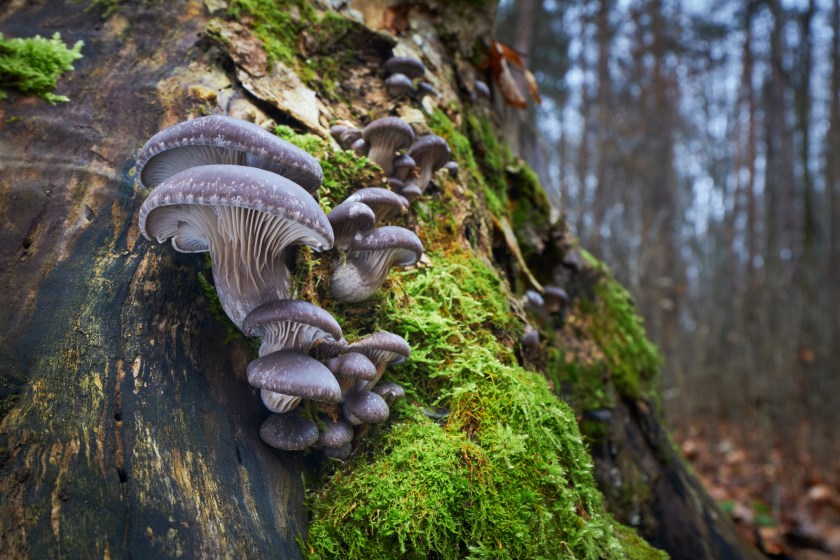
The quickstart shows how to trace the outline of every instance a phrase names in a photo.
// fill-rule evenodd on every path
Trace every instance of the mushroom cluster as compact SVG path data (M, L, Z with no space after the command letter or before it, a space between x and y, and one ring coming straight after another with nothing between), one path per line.
M395 56L385 61L384 68L387 76L384 82L390 96L397 98L408 95L420 102L427 95L438 96L437 92L430 83L422 80L426 68L421 61L410 57Z
M382 282L390 264L417 261L423 248L413 232L392 226L373 229L375 223L406 211L409 203L402 197L385 189L361 189L327 216L313 196L323 180L319 162L305 152L249 122L224 116L210 116L176 124L153 136L138 153L135 178L140 186L153 189L140 209L139 228L145 237L162 243L170 239L177 252L210 252L214 282L224 312L247 335L261 338L259 357L247 365L248 384L260 390L263 403L273 414L261 425L260 436L266 444L289 451L318 446L329 456L347 457L354 433L352 426L383 421L389 416L388 403L405 392L392 384L376 387L387 364L405 360L411 349L398 335L380 332L348 345L335 318L312 303L294 299L287 263L292 246L305 244L320 252L331 249L335 242L349 253L346 267L336 267L340 293L350 293L348 301L359 301L358 293L372 294ZM301 412L299 405L303 399L323 403L319 424ZM329 406L341 406L341 416L327 413Z

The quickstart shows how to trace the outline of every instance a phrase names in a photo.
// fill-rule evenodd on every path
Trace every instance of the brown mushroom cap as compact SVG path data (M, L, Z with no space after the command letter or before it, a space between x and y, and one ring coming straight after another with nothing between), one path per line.
M273 414L266 419L260 429L260 436L263 442L275 448L290 451L302 450L310 447L315 444L319 436L318 426L313 421L294 412L286 414Z
M375 393L368 391L361 391L349 395L342 406L342 413L345 419L353 425L359 425L365 423L373 424L382 422L387 420L390 411L388 406L384 399Z
M311 193L315 192L321 184L323 176L319 162L303 150L250 122L222 115L211 115L176 124L156 134L149 139L139 153L136 162L136 180L147 188L153 188L171 176L190 167L215 164L229 164L259 168L284 176Z
M391 266L410 266L417 262L423 253L423 247L418 237L412 232L399 226L385 226L373 230L353 243L346 258L338 262L332 272L331 285L332 296L338 301L355 302L363 301L371 297L384 282Z
M333 244L333 232L328 220L316 201L298 185L279 175L256 168L227 165L209 165L189 168L164 181L147 198L140 209L139 228L147 239L155 238L161 243L170 238L175 249L182 252L197 252L210 251L216 288L223 309L238 327L250 311L266 301L290 298L289 276L284 262L284 251L292 244L306 244L318 251L330 249Z
M346 198L346 202L350 201L363 203L367 206L374 212L377 222L387 220L394 216L401 214L407 211L409 205L407 200L402 196L394 192L384 188L378 187L368 187L356 191Z
M415 137L413 128L398 117L385 117L376 120L367 125L363 130L362 137L371 146L367 157L381 166L386 176L391 176L392 164L398 150L405 149L411 145Z
M306 354L317 340L328 337L338 341L342 334L340 325L330 313L315 305L305 301L287 299L267 302L249 313L242 324L242 331L248 336L258 336L263 338L258 355L263 356L281 350L294 350Z
M425 191L432 174L448 162L450 158L450 149L447 142L442 138L436 135L430 134L420 138L409 148L407 153L416 161L417 165L420 169L420 176L416 183L422 191Z
M383 68L390 74L402 73L411 79L418 78L423 75L425 71L425 67L422 62L414 58L395 56L386 61Z
M342 251L348 250L353 242L358 236L371 230L376 222L376 215L370 207L362 202L347 199L332 210L327 216L332 226L335 237L335 247Z
M341 398L341 390L335 377L329 369L317 360L299 352L288 350L281 350L256 359L248 364L246 372L249 384L254 387L288 396L290 400L298 400L286 410L296 407L301 398L323 402L338 403Z

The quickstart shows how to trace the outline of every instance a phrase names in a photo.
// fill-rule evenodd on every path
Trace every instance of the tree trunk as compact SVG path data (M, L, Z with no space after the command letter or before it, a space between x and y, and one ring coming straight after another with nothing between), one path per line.
M0 206L3 214L0 319L2 386L0 498L0 550L15 557L71 557L301 557L295 539L305 527L300 463L295 456L274 452L259 441L258 430L263 414L243 378L249 350L242 337L226 345L224 328L210 315L195 273L204 266L204 257L177 255L172 251L148 251L153 246L138 236L137 213L145 194L134 188L132 155L155 131L181 118L191 103L185 87L211 66L206 52L195 49L198 34L208 22L201 2L125 4L107 20L80 2L19 3L5 9L0 25L3 34L25 37L59 31L66 42L85 41L84 56L60 86L72 102L53 107L35 97L14 95L1 107Z
M122 3L108 19L76 2L53 2L12 4L0 18L0 32L20 37L59 30L67 43L82 38L86 44L75 72L64 79L58 92L70 96L70 104L52 107L35 98L13 94L0 108L0 209L6 217L1 228L0 368L0 550L12 557L302 557L297 539L307 530L301 474L314 468L296 455L272 451L259 440L258 429L267 412L243 378L251 350L242 336L231 336L208 310L211 306L195 272L207 268L206 258L153 249L139 234L136 217L145 194L133 185L133 153L155 132L192 114L206 114L222 104L221 95L243 96L274 118L323 135L325 123L291 100L293 76L266 84L255 68L262 51L230 48L230 35L219 35L218 47L204 40L210 2ZM614 440L626 461L614 463L631 476L641 464L655 485L641 523L660 528L648 534L678 557L750 557L668 444L656 416L643 408L643 399L623 399L616 415L626 426ZM379 60L392 45L386 37L368 32L364 48L378 50L361 73L376 74ZM442 58L431 71L452 96L458 88ZM386 2L372 3L391 25L401 26L401 12ZM341 104L319 101L320 115L342 116ZM679 536L710 540L700 556ZM555 258L569 249L562 235L547 250ZM633 511L617 509L614 513L634 523ZM458 223L464 241L473 223ZM609 462L596 447L599 471ZM678 534L668 519L680 519L683 532ZM602 480L608 497L610 480Z

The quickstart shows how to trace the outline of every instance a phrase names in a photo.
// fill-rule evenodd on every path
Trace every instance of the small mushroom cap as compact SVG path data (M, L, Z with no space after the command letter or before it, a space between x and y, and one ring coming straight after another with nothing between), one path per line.
M385 331L379 331L349 345L349 351L363 354L369 358L379 369L391 364L395 365L405 362L411 353L410 345L399 335Z
M404 181L395 177L388 177L387 181L390 188L399 193L405 186Z
M348 442L340 447L334 448L326 447L323 449L323 453L326 457L331 458L343 460L347 459L351 455L352 449L352 442Z
M370 149L370 144L363 138L358 138L352 142L349 149L350 149L359 155L365 156L369 153Z
M358 235L370 231L376 223L376 215L370 207L362 202L354 200L348 198L332 210L327 216L332 226L335 236L335 247L343 251L347 250Z
M323 176L320 165L317 160L301 149L279 138L255 124L243 120L221 115L211 115L176 124L152 136L138 154L136 162L136 180L146 188L154 188L169 177L190 167L214 164L230 164L260 168L283 176L299 185L312 194L321 184Z
M535 290L530 289L525 291L524 297L525 301L525 305L535 309L540 309L544 307L545 303L543 296Z
M428 82L420 82L417 87L417 96L422 99L424 96L431 95L437 97L438 93L432 84Z
M396 151L408 148L414 141L415 136L412 127L398 117L383 117L372 122L363 129L362 136L370 146L368 157L382 167L386 176L390 176L393 159L394 161Z
M385 80L385 84L388 92L392 97L398 97L407 93L413 89L413 84L410 78L404 74L400 73L394 73Z
M394 177L404 181L416 166L416 162L412 157L407 154L401 154L395 158L392 164Z
M309 351L317 339L328 337L338 341L342 335L341 327L329 312L311 303L304 301L287 299L267 302L250 312L243 321L242 330L247 336L257 336L265 338L259 352L261 356L278 350L291 349L304 353Z
M449 160L443 167L443 169L446 169L449 173L451 177L456 177L459 170L459 166L457 162L453 160Z
M272 414L262 425L260 429L260 436L263 442L275 448L290 451L296 451L306 449L315 444L319 436L318 428L315 422L296 413L296 412L284 414Z
M450 149L448 143L442 138L434 134L430 134L422 137L412 144L407 153L414 158L419 167L430 166L434 172L448 162L450 158Z
M326 364L336 377L342 377L365 380L371 380L375 378L377 373L377 368L367 356L361 353L355 352L348 352L337 357L330 359Z
M409 205L407 200L401 195L387 189L379 187L368 187L356 191L347 197L346 201L360 202L366 205L374 212L377 221L386 220L407 211Z
M532 350L538 348L540 341L540 337L538 331L534 329L530 329L525 332L521 337L520 342L524 347Z
M373 424L382 422L387 420L390 411L388 405L382 397L370 391L361 391L349 395L342 406L342 415L353 425L359 425L365 423Z
M346 444L351 443L354 436L353 427L346 421L342 419L335 421L325 415L320 415L320 419L325 425L325 430L320 433L315 445L316 447L329 448L340 448Z
M490 90L488 86L484 81L480 80L476 80L474 83L474 90L477 95L481 97L488 98L490 97Z
M405 398L406 394L403 388L398 384L391 382L378 383L373 389L373 392L381 396L389 405L397 399L401 398Z
M317 360L299 352L290 350L281 350L256 359L248 364L246 371L249 384L254 387L288 395L323 402L338 403L341 398L341 390L335 377L329 369Z
M422 62L416 59L408 57L400 57L396 56L387 60L384 65L384 69L390 74L402 73L411 79L420 78L425 72L425 67Z
M422 195L422 191L418 185L411 183L404 185L400 192L401 195L411 202L413 201Z
M556 286L548 285L544 287L543 297L546 304L545 308L550 313L554 313L559 311L568 304L569 300L568 295L565 290Z
M410 266L415 264L423 254L424 249L420 240L411 230L398 226L383 226L373 230L352 244L351 250L355 252L389 252L389 266Z

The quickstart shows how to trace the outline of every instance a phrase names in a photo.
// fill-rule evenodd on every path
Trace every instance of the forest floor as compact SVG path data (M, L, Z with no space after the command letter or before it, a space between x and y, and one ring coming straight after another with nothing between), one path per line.
M684 454L704 482L711 495L732 518L743 536L773 558L804 560L823 560L840 558L840 457L831 469L817 470L808 456L792 457L766 445L755 445L741 431L721 424L715 431L696 429L674 435Z

